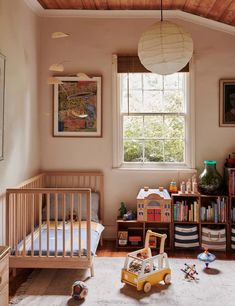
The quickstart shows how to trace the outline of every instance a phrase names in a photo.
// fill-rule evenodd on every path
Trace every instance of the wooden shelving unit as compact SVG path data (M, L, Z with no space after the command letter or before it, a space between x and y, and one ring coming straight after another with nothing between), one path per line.
M166 233L168 238L166 239L166 243L165 248L169 250L172 246L171 245L171 229L172 223L170 222L162 222L148 221L144 221L130 220L124 221L121 219L116 220L117 226L117 232L116 247L121 250L133 249L137 249L143 247L144 245L145 236L148 229L162 233ZM127 241L126 245L120 245L119 242L119 233L124 231L128 232L127 233ZM141 236L141 240L138 244L138 245L133 246L130 241L129 238L134 236Z
M226 233L226 251L231 250L231 227L234 226L235 228L235 220L234 223L231 219L231 209L232 205L235 209L235 195L230 197L226 196L207 195L193 194L172 194L171 217L171 222L138 221L136 220L125 221L121 220L122 219L117 220L117 234L116 245L118 249L125 250L132 249L136 249L140 248L144 246L144 242L146 231L149 229L160 232L165 232L168 236L166 245L166 249L174 250L175 226L184 226L191 225L197 226L198 230L199 244L199 248L201 248L202 240L202 227L208 227L212 229L225 229ZM186 205L191 205L193 201L197 201L198 206L197 209L198 209L197 218L192 221L181 221L175 220L174 211L174 204L176 204L176 201L186 201ZM201 208L205 207L207 210L209 206L213 207L212 202L217 203L218 198L219 200L223 199L224 203L224 221L222 222L218 219L216 223L215 220L201 220ZM128 236L126 246L119 245L118 240L118 231L126 231ZM132 246L128 238L131 236L136 236L134 235L141 236L141 241L136 245Z

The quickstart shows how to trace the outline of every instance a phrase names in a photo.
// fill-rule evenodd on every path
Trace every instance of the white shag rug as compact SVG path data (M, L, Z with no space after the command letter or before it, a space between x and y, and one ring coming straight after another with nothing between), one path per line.
M19 306L68 306L83 305L96 306L137 305L181 306L235 306L235 261L227 261L217 260L210 265L211 269L205 270L203 263L196 260L170 258L170 267L172 270L172 283L168 285L160 283L153 287L149 293L138 292L135 288L121 283L120 277L125 258L121 257L95 257L95 277L90 278L90 271L57 269L38 269L33 272L25 283L20 287L15 296L11 299L11 304L15 304ZM81 280L85 281L89 289L86 299L82 301L76 301L71 298L71 287L75 280ZM184 263L195 264L198 272L199 281L188 281L184 279L184 274L180 269L184 268Z

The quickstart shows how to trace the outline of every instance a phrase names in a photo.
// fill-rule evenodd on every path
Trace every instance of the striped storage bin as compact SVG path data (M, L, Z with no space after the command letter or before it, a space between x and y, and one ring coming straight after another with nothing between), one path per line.
M199 240L198 231L198 227L194 225L176 225L175 228L174 243L175 247L182 248L198 248L199 246Z
M226 232L225 228L221 229L215 229L204 227L202 227L202 247L207 248L213 250L219 250L223 251L226 250Z
M231 230L231 248L235 250L235 227L232 227Z

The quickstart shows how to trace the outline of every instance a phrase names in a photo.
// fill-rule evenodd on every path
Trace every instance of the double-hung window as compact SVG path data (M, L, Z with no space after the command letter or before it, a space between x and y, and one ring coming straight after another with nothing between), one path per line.
M137 168L189 168L193 167L192 156L193 139L192 132L192 120L190 103L189 84L189 73L186 67L185 72L180 72L165 76L147 72L139 68L140 64L137 57L125 57L125 63L123 67L123 58L118 57L114 59L114 75L116 69L116 77L114 77L114 81L116 100L116 104L114 108L114 114L115 118L114 123L114 166L118 167ZM121 64L121 68L117 66Z

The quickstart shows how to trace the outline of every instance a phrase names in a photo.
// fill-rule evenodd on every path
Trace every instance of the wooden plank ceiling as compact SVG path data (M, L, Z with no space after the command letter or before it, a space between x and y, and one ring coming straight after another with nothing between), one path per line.
M235 0L163 0L163 10L181 10L193 14L217 21L234 26L235 26ZM44 9L60 9L64 10L68 9L87 10L159 10L160 6L161 0L38 0L38 1Z

